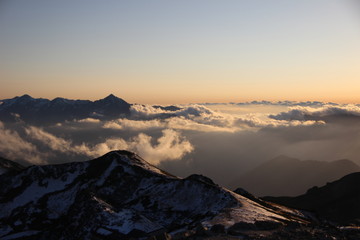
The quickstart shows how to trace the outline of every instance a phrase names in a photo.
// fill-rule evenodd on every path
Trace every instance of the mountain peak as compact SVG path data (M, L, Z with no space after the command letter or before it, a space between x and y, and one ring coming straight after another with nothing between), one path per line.
M108 96L103 99L109 99L107 100L114 99L120 99L118 97L113 94L109 94Z
M295 162L299 162L300 160L295 158L289 157L285 155L280 155L264 163L272 163L270 164L277 163L286 163Z
M133 166L137 166L149 171L151 171L159 174L164 175L171 177L176 177L162 170L151 164L142 158L138 155L136 153L125 150L116 150L107 153L98 159L98 160L102 161L107 160L111 161L115 161L118 163Z
M15 99L22 101L26 101L34 99L30 96L31 95L25 94L24 95L16 97Z
M343 165L354 166L359 167L356 163L348 159L339 159L341 160L336 160L332 162L329 163L331 163L339 165Z
M128 105L128 103L122 99L118 97L113 94L111 94L106 97L102 99L95 101L96 102L101 103L122 104Z
M18 98L24 98L25 100L25 98L29 99L32 98L30 95L26 94L23 95Z

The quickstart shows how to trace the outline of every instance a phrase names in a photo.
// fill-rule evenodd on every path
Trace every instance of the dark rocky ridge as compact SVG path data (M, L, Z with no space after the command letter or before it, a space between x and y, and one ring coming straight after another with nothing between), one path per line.
M336 181L329 183L321 187L314 187L308 190L305 194L295 197L264 197L265 200L274 202L294 208L307 210L315 212L322 217L332 221L344 224L352 224L350 223L360 224L360 172L347 175Z
M240 187L244 188L257 196L296 196L305 193L310 187L323 185L328 182L336 180L348 174L360 171L360 167L352 161L345 159L328 162L309 160L300 160L284 156L280 156L264 163L244 174L230 184L230 188L234 189Z
M16 172L20 171L25 168L25 167L17 163L4 158L0 157L0 175L10 171L14 171Z

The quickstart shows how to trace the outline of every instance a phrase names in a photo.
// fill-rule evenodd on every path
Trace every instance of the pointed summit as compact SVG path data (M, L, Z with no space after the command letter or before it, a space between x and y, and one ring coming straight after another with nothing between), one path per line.
M108 96L103 99L118 99L118 97L117 97L113 94L109 94Z
M98 101L112 103L121 102L125 102L124 100L118 97L113 94L109 94L108 96L102 99L96 101Z
M22 101L34 100L33 99L30 95L26 94L23 94L25 95L15 97L14 99Z
M126 103L127 105L127 102L122 99L118 97L113 94L111 94L106 97L102 99L95 101L96 102L110 103L114 104L112 103Z
M30 95L26 94L23 95L18 98L28 99L32 99L32 97Z
M131 105L122 99L115 96L115 95L111 94L106 97L106 98L98 100L94 102L95 107L94 112L104 116L106 118L117 118L125 115L130 114L130 107Z

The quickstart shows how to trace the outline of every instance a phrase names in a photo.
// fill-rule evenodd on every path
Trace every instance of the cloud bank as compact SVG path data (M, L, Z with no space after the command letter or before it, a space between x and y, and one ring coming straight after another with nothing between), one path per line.
M349 105L339 106L325 105L319 108L305 107L299 106L291 108L291 110L287 112L282 112L278 114L274 115L270 115L269 117L276 120L284 120L288 121L295 120L303 121L311 119L320 119L325 120L329 117L336 116L342 117L351 116L356 117L360 117L360 107L356 105Z
M206 105L194 104L163 107L144 105L132 105L130 117L105 121L90 118L60 122L54 125L34 126L22 121L9 124L0 123L0 154L5 157L33 164L60 163L70 161L91 159L112 150L124 149L136 152L145 159L177 175L184 176L194 173L207 175L219 183L225 185L242 173L263 162L282 154L301 159L313 159L326 161L347 158L360 164L360 127L359 123L360 109L358 105L330 104L315 102L304 102L298 105L292 102L279 104L260 102L247 104L220 104Z
M7 158L17 159L21 158L26 161L33 164L40 164L47 163L47 158L51 160L51 154L62 153L70 155L85 155L92 158L100 156L112 150L123 149L135 152L142 156L153 164L158 164L162 161L179 159L189 152L193 151L193 147L189 141L178 132L170 129L166 129L162 130L162 135L154 142L152 137L142 133L128 140L119 137L106 139L105 141L92 145L85 143L79 144L75 144L70 140L58 137L37 127L31 126L24 128L25 137L21 137L17 132L5 129L4 124L0 122L0 150ZM37 146L39 146L44 150L42 151Z

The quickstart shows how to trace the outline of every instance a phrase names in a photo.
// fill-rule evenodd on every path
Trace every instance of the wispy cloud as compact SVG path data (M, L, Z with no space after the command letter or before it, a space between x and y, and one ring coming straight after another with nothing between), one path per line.
M180 133L169 129L162 130L162 136L157 139L155 144L152 143L152 137L142 133L127 141L121 138L110 138L103 142L92 146L85 143L78 145L72 143L72 141L61 138L49 133L38 127L31 126L31 127L24 129L29 137L48 147L52 151L71 154L83 154L92 157L96 157L113 150L124 149L136 152L143 157L154 164L158 164L162 161L167 160L177 160L193 150L193 147L190 142L180 135Z
M12 159L24 160L25 161L36 164L41 164L46 162L43 158L47 156L47 153L41 154L35 145L25 140L16 132L6 128L4 124L0 121L0 152L6 157Z
M304 107L300 106L292 107L290 111L286 112L282 112L278 114L268 116L271 118L278 120L288 120L286 121L295 120L304 121L306 120L317 119L325 117L334 116L353 116L360 117L360 107L355 105L348 105L338 106L326 105L319 108L308 107Z
M270 105L259 106L254 104L249 106L230 104L224 106L220 105L206 105L193 104L179 106L170 110L146 105L133 105L131 117L117 119L109 121L101 121L90 118L79 120L61 122L60 124L43 126L31 126L23 122L18 122L0 126L0 154L13 159L21 159L38 164L90 159L102 155L109 151L119 149L125 149L136 152L147 160L181 176L196 172L207 175L224 184L250 167L281 154L304 159L332 160L342 158L347 158L360 161L360 143L358 139L360 132L357 119L360 115L359 106L351 105L295 106L289 107L285 106L277 107ZM332 116L336 116L336 124L330 121Z

